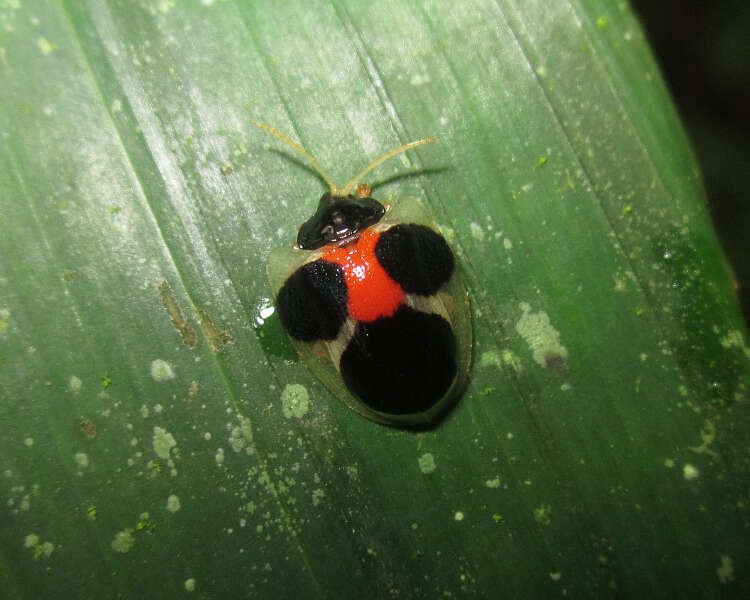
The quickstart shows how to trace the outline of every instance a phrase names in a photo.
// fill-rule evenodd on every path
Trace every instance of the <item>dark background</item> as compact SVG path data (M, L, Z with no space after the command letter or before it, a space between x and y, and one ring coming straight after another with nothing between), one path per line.
M663 0L632 0L632 6L640 18L689 135L703 175L710 211L719 236L736 278L738 295L746 321L750 323L750 21L750 2L746 0L721 0L714 2Z

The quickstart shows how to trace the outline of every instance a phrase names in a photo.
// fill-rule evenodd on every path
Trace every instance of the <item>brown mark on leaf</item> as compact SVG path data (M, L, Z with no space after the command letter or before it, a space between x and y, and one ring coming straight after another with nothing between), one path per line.
M173 325L180 335L184 344L191 348L196 347L198 340L197 334L194 329L184 317L179 307L171 289L166 281L161 281L158 287L162 303L168 314Z
M207 312L201 309L197 309L196 313L200 327L208 342L209 346L214 353L220 353L228 343L233 343L234 339L228 331L218 329Z
M555 353L549 353L545 355L545 362L546 368L553 372L558 373L566 372L568 370L568 366L567 362L565 358L559 354Z
M78 423L79 429L87 438L92 439L96 436L97 431L96 426L93 421L87 418L81 418Z

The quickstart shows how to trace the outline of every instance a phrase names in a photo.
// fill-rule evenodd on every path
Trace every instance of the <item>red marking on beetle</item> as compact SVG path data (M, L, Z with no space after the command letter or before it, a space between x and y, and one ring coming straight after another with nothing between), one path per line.
M338 264L343 270L348 292L348 309L351 316L358 321L373 321L379 318L392 316L403 300L403 291L397 283L390 278L378 261L374 252L380 233L368 228L360 236L356 243L343 248L330 246L324 250L322 259Z

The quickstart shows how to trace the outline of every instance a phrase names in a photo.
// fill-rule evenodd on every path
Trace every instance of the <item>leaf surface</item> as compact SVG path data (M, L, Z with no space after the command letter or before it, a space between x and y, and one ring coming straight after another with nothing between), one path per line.
M748 388L750 351L726 265L707 217L700 179L685 136L637 22L626 5L600 1L307 3L303 10L280 2L0 2L0 223L0 492L0 582L10 598L173 597L190 590L203 597L484 597L605 596L748 595ZM371 175L376 198L389 202L410 194L428 206L459 257L472 300L475 347L471 384L454 411L435 429L418 434L367 422L336 399L302 367L272 312L264 263L271 248L290 244L326 187L295 155L249 123L266 122L302 143L341 184L382 151L433 134L441 140L386 164Z

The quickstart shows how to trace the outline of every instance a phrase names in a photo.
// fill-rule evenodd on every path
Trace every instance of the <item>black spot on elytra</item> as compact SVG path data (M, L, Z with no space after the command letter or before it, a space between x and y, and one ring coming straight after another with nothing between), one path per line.
M428 296L437 292L451 277L454 267L454 255L443 237L428 227L417 224L399 224L381 233L375 249L376 257L391 278L397 282L405 292Z
M279 318L284 328L293 338L308 342L319 340L334 340L347 314L346 305L348 295L342 269L336 264L322 260L316 260L301 267L290 276L281 288L276 302Z
M424 313L402 305L392 317L378 319L369 323L359 323L355 334L342 355L340 365L342 376L349 390L358 398L373 409L389 414L412 414L426 411L437 403L447 392L457 373L456 356L456 339L448 322L439 315Z

